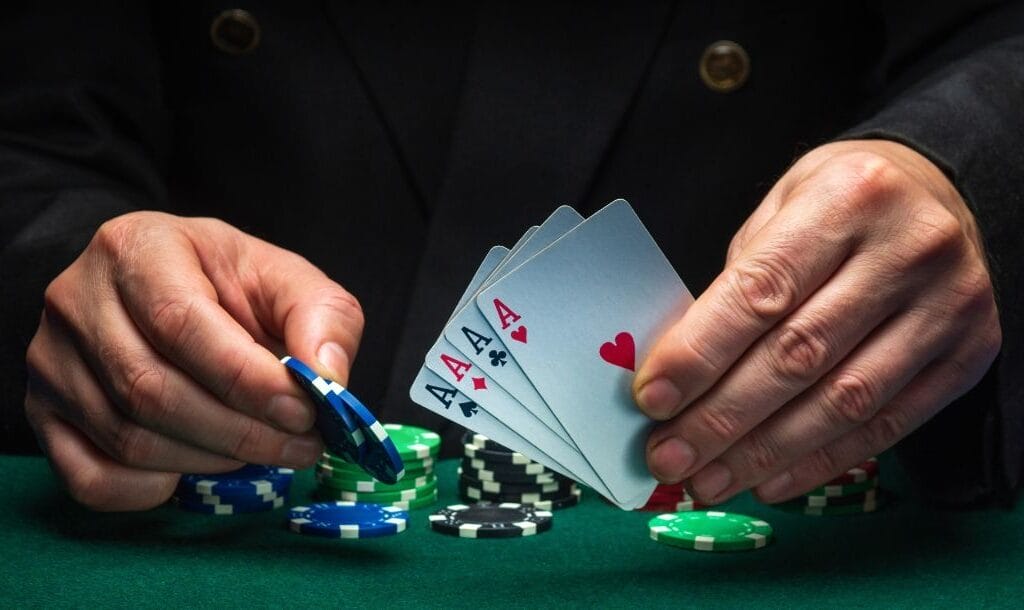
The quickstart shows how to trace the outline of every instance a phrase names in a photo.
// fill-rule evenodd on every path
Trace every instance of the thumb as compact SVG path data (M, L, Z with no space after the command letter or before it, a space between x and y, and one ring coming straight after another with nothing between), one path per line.
M266 244L267 248L257 269L260 279L261 290L268 300L263 304L269 316L269 332L283 339L289 354L309 364L320 374L344 385L348 383L349 371L356 355L364 324L363 313L357 299L307 260L297 254Z

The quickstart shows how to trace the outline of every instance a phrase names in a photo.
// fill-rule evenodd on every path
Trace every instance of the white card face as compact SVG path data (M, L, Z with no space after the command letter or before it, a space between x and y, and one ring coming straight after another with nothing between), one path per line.
M509 249L502 246L495 246L490 249L474 274L469 285L464 291L459 300L456 310L457 311L470 301L475 295L477 291L477 286L483 282L500 264L510 253ZM533 231L529 231L527 235L532 235Z
M525 438L554 461L552 468L593 488L606 497L610 493L589 463L578 450L548 428L511 395L470 362L441 336L427 354L425 365L446 383L454 387L490 414ZM508 446L534 459L532 455L513 446Z
M663 331L684 313L694 299L627 202L617 199L476 296L479 309L618 502L636 507L649 497L657 483L645 465L645 443L653 423L637 409L630 392L636 366Z
M526 409L567 442L575 448L575 443L518 365L478 309L472 304L467 307L462 307L449 321L444 330L444 335L446 339L493 380L516 398ZM528 259L581 222L584 218L571 208L564 206L557 209L539 228L523 247L507 256L486 281L492 282L504 275L503 270L509 270Z
M422 367L410 389L410 398L416 403L439 415L480 433L507 447L512 448L543 464L550 469L569 477L574 476L563 469L550 457L517 432L500 421L453 387L428 368Z

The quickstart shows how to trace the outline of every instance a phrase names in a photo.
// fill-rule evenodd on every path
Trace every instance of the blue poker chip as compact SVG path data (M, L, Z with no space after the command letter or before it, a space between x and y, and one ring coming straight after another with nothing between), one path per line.
M295 506L289 512L289 528L296 533L332 538L344 538L349 539L379 537L397 534L405 530L409 513L396 507L344 501L311 504L307 506Z
M347 406L334 394L329 389L329 385L333 382L316 374L310 367L301 361L290 356L285 356L281 360L304 389L313 401L316 411L316 419L315 426L319 432L327 449L333 454L353 463L359 463L363 456L365 440L363 431L354 419Z
M182 501L186 502L215 505L220 504L225 504L237 506L254 506L272 502L279 498L287 499L289 490L286 486L283 491L260 494L254 494L248 493L244 494L223 496L215 495L201 494L179 488L175 491L174 497Z
M248 464L237 470L218 474L183 474L179 482L178 489L197 494L221 496L258 495L270 493L280 494L290 486L294 472L292 469L252 464Z
M184 510L192 512L215 515L231 515L247 513L268 512L284 506L286 498L278 497L270 501L265 502L238 504L214 503L195 502L195 501L176 496L171 499L175 505Z
M335 382L331 382L329 386L332 393L338 396L350 410L358 426L362 429L365 440L362 457L358 464L381 483L392 484L404 477L404 463L394 443L389 437L385 428L365 406L348 390Z

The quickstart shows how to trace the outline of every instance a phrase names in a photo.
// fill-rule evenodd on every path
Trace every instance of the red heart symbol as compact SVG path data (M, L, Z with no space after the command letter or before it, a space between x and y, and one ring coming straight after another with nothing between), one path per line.
M513 330L510 334L511 338L522 343L527 343L527 329L524 325L520 325L517 329Z
M606 342L602 344L599 350L599 354L603 360L611 364L627 369L631 371L635 371L635 345L634 340L630 333L626 332L621 332L616 335L614 342Z

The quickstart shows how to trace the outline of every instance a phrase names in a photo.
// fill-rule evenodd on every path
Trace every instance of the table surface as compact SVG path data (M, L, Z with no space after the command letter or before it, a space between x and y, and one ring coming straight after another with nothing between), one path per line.
M894 503L874 514L843 517L813 517L791 514L759 504L746 494L724 505L724 509L762 517L774 525L776 540L763 550L732 553L695 552L662 545L649 538L646 524L652 513L618 511L588 489L580 506L556 512L553 530L533 537L499 540L460 539L433 533L426 522L430 509L413 511L408 531L390 538L339 541L300 536L285 529L285 509L266 514L219 517L187 513L169 505L144 513L99 514L80 508L60 492L44 459L0 455L5 490L0 496L0 544L3 566L0 575L0 606L9 607L95 606L100 607L237 606L474 607L690 607L755 605L764 606L1017 606L1024 589L1024 510L995 509L968 511L942 510L925 506L912 491L895 461L883 455L882 484L897 493ZM439 465L441 504L456 503L454 460ZM311 470L297 473L290 504L303 504L314 484Z

